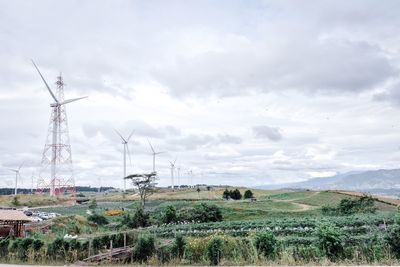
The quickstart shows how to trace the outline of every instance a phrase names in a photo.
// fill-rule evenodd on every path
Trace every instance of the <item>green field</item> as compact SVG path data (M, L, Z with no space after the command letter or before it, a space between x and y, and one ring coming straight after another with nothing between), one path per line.
M224 200L221 195L226 188L216 188L209 191L205 189L199 192L194 189L172 190L162 189L151 196L146 203L144 210L148 223L144 226L129 226L127 222L137 222L135 216L140 205L139 196L119 193L105 194L86 194L91 199L88 203L79 205L66 198L60 199L38 196L20 196L20 205L28 203L32 206L38 206L34 210L59 213L61 217L38 224L37 228L50 227L46 233L39 230L30 233L31 237L44 242L43 250L34 253L29 263L36 263L37 259L46 263L70 263L84 258L90 253L106 252L110 241L114 239L114 247L122 246L121 240L126 240L128 246L137 249L139 239L151 236L155 241L152 259L147 258L147 265L209 265L207 246L215 237L224 240L222 244L223 265L260 265L271 264L276 265L311 264L318 265L331 264L398 264L397 260L386 241L391 229L396 226L397 206L372 200L376 211L369 213L360 212L350 215L323 213L323 207L337 208L344 199L360 200L360 196L348 195L338 192L324 191L252 190L256 199ZM330 225L341 234L340 240L343 247L340 258L333 258L318 245L321 241L317 231L324 225ZM274 236L276 241L274 251L276 259L268 259L261 257L255 244L258 235L267 232ZM215 207L222 215L222 221L213 221L203 222L184 219L203 204L207 207ZM182 235L186 243L184 256L177 258L172 254L175 237ZM53 257L47 254L57 242L68 247L68 252L63 253L61 258ZM169 223L164 222L167 209L173 209L176 213L176 220ZM95 214L108 220L108 224L96 224L88 214ZM4 262L14 262L21 255L11 249ZM78 245L61 239L67 234L79 236ZM11 207L16 204L12 197L2 197L2 205ZM89 206L95 198L97 202L96 208ZM0 253L4 253L0 240ZM117 212L119 215L110 215L109 212ZM247 189L239 188L242 194Z

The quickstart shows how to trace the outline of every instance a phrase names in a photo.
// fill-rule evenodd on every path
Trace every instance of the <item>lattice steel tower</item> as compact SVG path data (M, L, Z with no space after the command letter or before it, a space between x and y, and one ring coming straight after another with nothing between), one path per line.
M66 104L79 100L86 97L64 100L64 83L61 74L57 78L56 86L57 86L55 94L52 91L37 67L33 61L33 63L47 88L55 103L49 104L52 110L48 130L46 142L43 153L37 185L37 192L49 192L51 196L63 195L66 191L75 194L75 182L73 169L71 148L69 136L67 115L66 110Z

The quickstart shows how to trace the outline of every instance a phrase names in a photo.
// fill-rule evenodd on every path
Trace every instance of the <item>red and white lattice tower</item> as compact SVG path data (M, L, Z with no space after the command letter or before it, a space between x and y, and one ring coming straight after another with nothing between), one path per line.
M54 101L50 106L52 110L49 125L47 138L42 157L37 186L37 192L41 193L45 192L49 192L51 196L63 195L64 193L69 192L75 196L75 185L74 174L72 164L72 156L69 136L67 115L66 110L66 104L85 98L86 97L64 100L64 84L61 74L56 81L57 88L54 94L42 75L36 64L32 61L41 78Z
M50 106L52 108L45 147L44 148L38 180L37 192L49 192L51 196L55 196L62 195L67 192L75 194L75 183L72 162L72 156L69 136L67 115L66 110L66 105L56 104ZM61 75L57 78L55 96L59 103L64 103L64 83Z

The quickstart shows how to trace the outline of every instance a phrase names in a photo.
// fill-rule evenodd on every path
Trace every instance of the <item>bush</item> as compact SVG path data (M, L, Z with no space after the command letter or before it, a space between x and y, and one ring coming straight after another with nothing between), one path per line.
M209 242L207 248L207 255L210 261L210 265L217 265L219 264L222 257L223 240L219 237L213 237Z
M140 262L144 262L148 260L148 258L152 256L155 250L155 241L153 236L145 235L141 236L140 236L135 247L134 252L134 256L135 260Z
M322 224L317 228L316 233L318 241L318 246L320 250L324 252L327 257L331 260L335 260L339 258L343 255L344 247L344 238L345 236L341 229L331 224Z
M173 243L172 251L175 257L180 258L182 258L183 257L186 245L186 241L182 235L177 235L175 238L174 245Z
M274 258L276 249L277 240L272 232L268 231L268 232L258 234L255 239L255 247L256 247L259 254L263 255L267 258Z
M374 213L376 210L374 199L370 196L365 195L360 198L356 199L347 198L343 199L342 199L337 208L338 212L343 215L348 215L358 213Z
M11 202L12 205L16 206L20 206L21 204L19 200L19 196L14 196Z
M10 243L9 239L4 239L0 241L0 254L1 258L5 257L8 253L9 249L8 251L9 243Z
M190 213L190 219L195 221L198 222L204 223L205 222L214 222L221 221L223 220L222 213L219 207L215 205L212 205L204 203L200 203L199 205L196 205Z
M97 201L94 197L90 203L88 207L89 207L89 209L93 210L97 208L98 206Z
M177 221L177 215L175 207L174 207L170 205L168 206L167 206L163 212L162 221L164 223L172 223Z
M122 218L121 222L121 226L125 226L129 228L132 228L145 227L150 225L150 221L149 214L145 212L144 212L143 208L138 208L132 216L129 214L125 214Z
M253 198L253 192L250 190L246 190L244 194L244 199L249 199Z
M396 224L397 225L392 226L387 234L385 238L386 242L389 244L390 248L395 254L397 258L400 258L400 225Z
M106 217L102 215L98 214L94 213L96 214L93 214L89 216L88 215L88 220L97 224L98 225L104 225L108 224L108 221Z

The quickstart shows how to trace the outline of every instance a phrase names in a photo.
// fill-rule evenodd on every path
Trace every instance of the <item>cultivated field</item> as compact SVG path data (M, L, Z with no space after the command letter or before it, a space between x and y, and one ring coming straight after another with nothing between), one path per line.
M29 238L4 241L0 241L0 250L2 262L53 263L71 263L84 260L105 263L109 262L110 258L119 263L144 263L156 265L207 265L211 264L230 265L248 265L271 264L287 265L310 264L398 264L395 244L400 241L389 238L400 228L397 224L397 208L395 200L383 202L357 194L346 194L342 192L318 191L251 190L254 198L235 200L222 198L225 188L205 188L199 191L195 189L168 190L163 188L150 196L142 211L138 195L132 194L113 193L87 194L91 201L82 205L74 204L67 198L53 199L41 196L19 196L19 205L29 204L34 211L61 214L57 218L29 225ZM14 197L1 197L1 205L10 207L16 204ZM242 195L248 189L238 188ZM61 252L53 255L55 250Z

